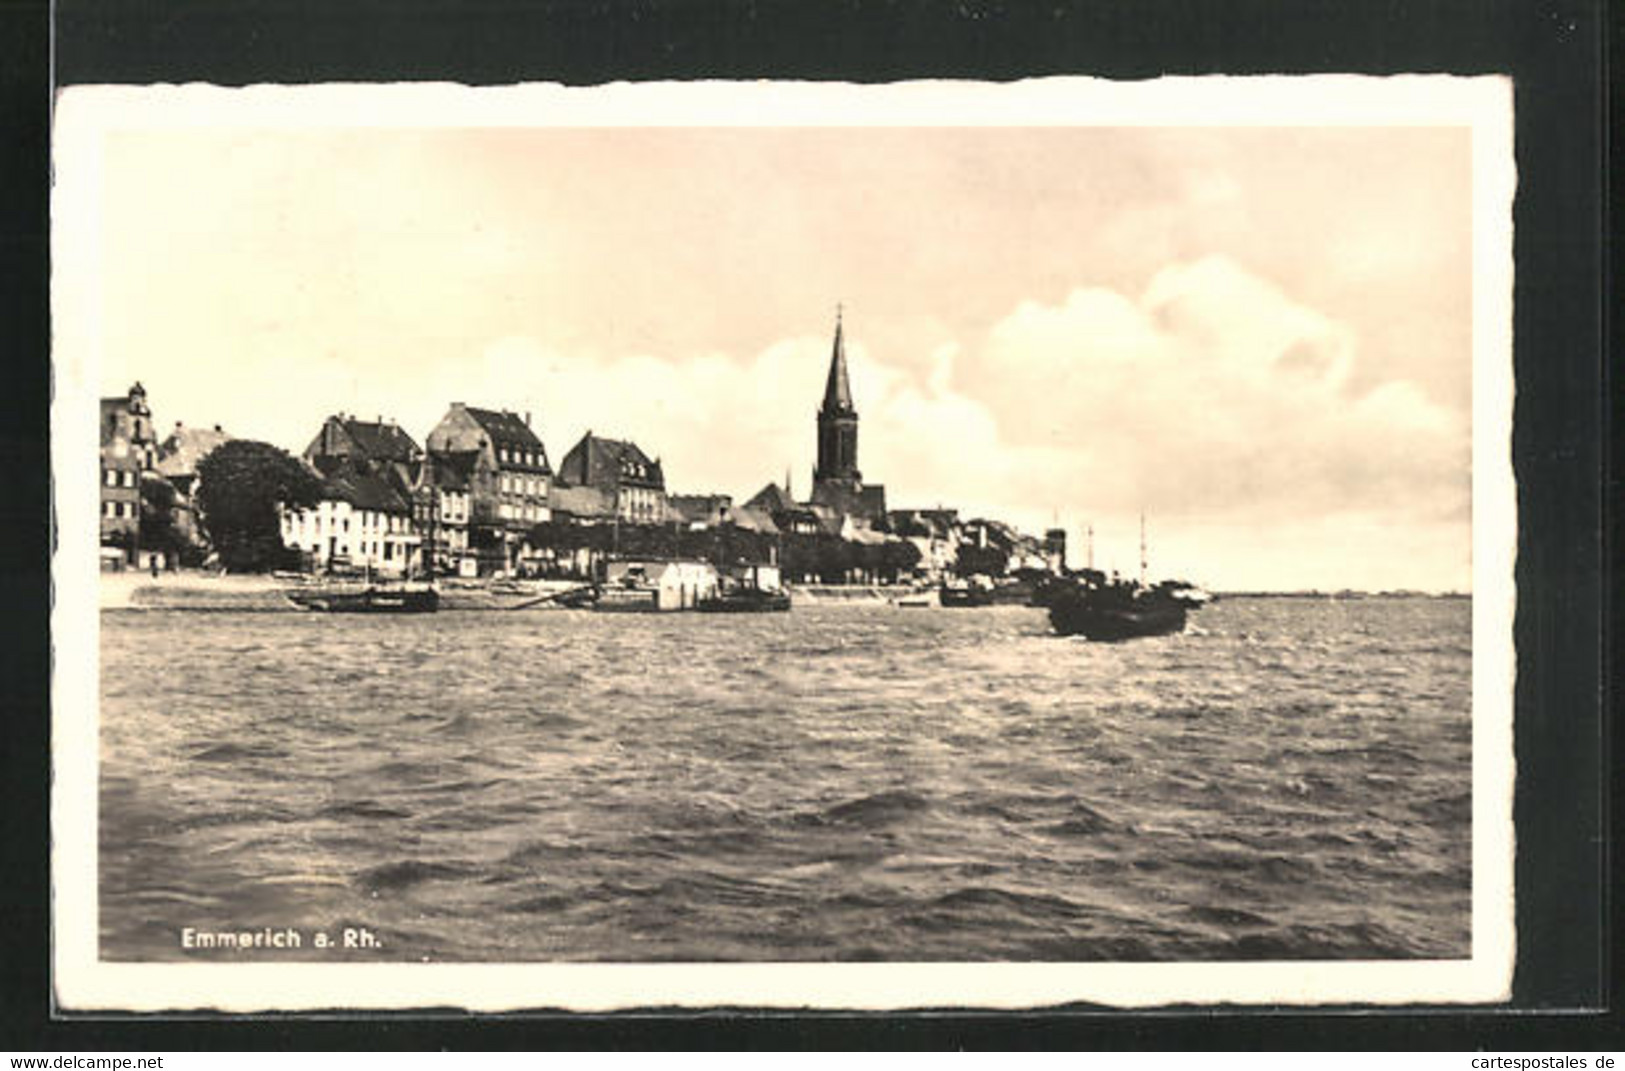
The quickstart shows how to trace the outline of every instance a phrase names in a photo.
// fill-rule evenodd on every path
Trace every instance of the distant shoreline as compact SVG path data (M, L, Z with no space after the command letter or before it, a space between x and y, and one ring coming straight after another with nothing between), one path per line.
M1325 592L1310 591L1217 591L1213 594L1220 599L1276 598L1342 600L1396 599L1461 600L1470 600L1473 594L1469 592L1447 592L1435 593L1415 591L1381 591L1377 592L1349 591Z

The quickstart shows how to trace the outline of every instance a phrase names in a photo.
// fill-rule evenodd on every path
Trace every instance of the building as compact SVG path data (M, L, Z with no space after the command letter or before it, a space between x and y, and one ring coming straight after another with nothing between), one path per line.
M652 459L635 443L596 436L590 431L563 457L558 474L559 483L574 487L592 487L609 496L614 504L615 515L622 521L630 523L659 524L666 522L668 504L662 467L659 459Z
M873 527L884 529L887 523L884 486L864 484L858 464L858 436L859 416L854 404L849 381L842 320L839 310L824 397L817 414L817 460L813 475L811 504L825 506L841 514L859 518Z
M769 517L776 532L800 535L815 535L825 531L826 526L816 510L804 504L795 502L787 486L771 483L766 485L746 502L739 512L748 511L755 515Z
M521 416L509 411L478 408L455 402L424 441L429 455L472 453L477 455L467 477L469 509L469 549L480 558L480 571L514 572L528 531L536 525L551 519L550 497L553 475L543 443L531 428L530 413Z
M477 557L472 553L469 535L472 512L472 492L481 456L480 450L427 453L419 468L419 477L412 496L414 526L421 540L421 560L425 570L437 574L477 575Z
M365 422L353 416L340 413L327 419L304 453L305 459L319 468L329 467L332 461L348 461L357 471L386 479L400 492L409 494L416 481L423 452L416 442L393 419L386 421L381 415L373 422Z
M919 555L916 571L927 577L936 578L953 571L957 563L958 550L962 537L962 526L956 509L938 507L934 509L907 509L889 511L888 518L891 531L914 546Z
M158 448L146 391L137 381L124 396L100 399L100 541L103 546L122 550L129 562L136 562L139 544L139 526L141 511L141 483L143 475L154 472L158 457Z
M653 608L662 611L693 609L703 599L714 597L719 591L719 575L714 566L707 562L686 560L620 560L607 563L604 588L628 592L647 593Z
M171 485L175 493L172 522L176 532L194 547L203 547L206 543L197 514L198 470L202 461L218 447L232 439L218 424L210 428L187 427L177 420L172 433L159 445L156 471Z
M692 495L669 495L667 501L668 517L692 529L699 529L717 527L731 520L732 497L724 494L696 494Z
M413 568L420 540L414 529L412 501L388 476L371 470L358 457L325 457L312 465L323 482L317 506L282 512L282 536L284 544L304 552L311 567L324 570L356 569L387 575L403 575Z

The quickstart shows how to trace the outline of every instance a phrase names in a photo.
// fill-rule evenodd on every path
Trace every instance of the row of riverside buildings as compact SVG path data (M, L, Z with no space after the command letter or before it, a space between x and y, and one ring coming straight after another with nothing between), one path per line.
M833 536L856 544L912 543L919 552L919 571L931 575L951 569L962 546L1003 553L1011 568L1059 569L1064 563L1064 534L1052 530L1042 544L996 521L960 521L955 510L887 510L885 487L864 482L858 466L858 417L849 382L843 327L838 315L823 399L817 414L817 461L808 498L799 501L786 482L768 484L741 504L727 494L670 494L662 463L634 442L586 433L554 467L529 414L453 403L421 444L391 419L363 420L345 412L328 417L300 456L323 488L315 507L282 510L282 539L311 570L363 569L383 574L519 575L584 568L586 561L561 559L559 547L535 536L548 525L661 525L677 530L728 526L765 536ZM198 461L230 437L222 431L176 427L158 442L144 388L138 383L124 396L102 400L102 541L106 558L143 564L158 549L138 547L143 484L167 483L176 530L206 553L195 507Z

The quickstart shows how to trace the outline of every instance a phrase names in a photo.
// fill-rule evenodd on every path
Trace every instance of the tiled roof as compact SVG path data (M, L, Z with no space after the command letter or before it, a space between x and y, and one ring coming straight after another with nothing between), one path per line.
M731 496L716 494L696 494L694 495L670 495L667 500L669 509L680 520L691 523L708 523L727 514L731 506Z
M545 452L540 440L520 415L505 410L497 411L469 406L465 409L491 437L494 443Z
M445 490L464 491L470 490L480 454L478 450L460 451L430 452L425 458L419 482Z
M745 503L746 507L756 508L769 512L794 509L796 505L782 486L775 483L771 483L765 486Z
M589 518L611 517L615 512L613 497L599 488L588 486L573 486L555 483L549 491L549 506L556 513L566 513L576 517Z
M175 430L160 446L157 471L167 477L194 475L201 460L218 447L231 439L230 435L217 428L197 428L178 426Z
M753 506L747 505L733 508L730 513L730 519L738 528L770 535L777 534L779 529L769 512Z
M577 486L589 485L601 488L613 488L618 482L624 485L645 486L663 490L665 483L661 463L652 459L633 442L599 437L589 431L567 454L559 469L559 479ZM625 467L640 468L642 475L626 473Z
M811 503L800 509L813 515L817 520L825 533L839 536L842 526L843 514L832 508L818 503Z
M358 448L368 458L375 461L408 461L421 453L417 443L401 428L392 422L366 422L351 417L343 420L343 426Z
M322 458L314 465L323 477L322 497L330 500L348 502L353 508L404 514L410 514L410 502L385 478L365 473L344 459L332 459Z

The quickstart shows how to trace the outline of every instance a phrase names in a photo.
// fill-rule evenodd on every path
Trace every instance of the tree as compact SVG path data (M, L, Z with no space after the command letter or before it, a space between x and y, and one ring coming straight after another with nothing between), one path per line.
M319 500L321 485L316 476L284 451L268 443L236 439L220 445L199 462L197 500L201 524L228 572L263 571L288 564L289 555L280 535L280 508L312 508Z
M173 486L162 477L151 473L144 473L141 478L140 489L141 500L139 522L140 545L150 551L162 551L172 562L185 540L175 526L174 510L178 504L178 496Z
M921 554L917 546L907 540L897 539L886 542L882 547L882 570L889 582L896 582L901 574L912 572L919 565Z

